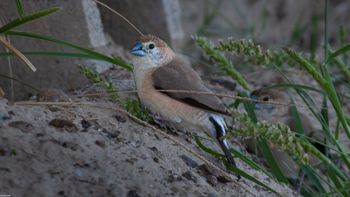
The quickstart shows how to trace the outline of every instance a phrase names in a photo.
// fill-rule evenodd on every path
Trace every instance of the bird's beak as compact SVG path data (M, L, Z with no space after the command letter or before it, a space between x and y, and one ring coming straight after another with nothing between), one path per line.
M134 46L131 50L131 53L137 56L143 57L145 55L145 51L143 50L143 46L141 42L136 42Z

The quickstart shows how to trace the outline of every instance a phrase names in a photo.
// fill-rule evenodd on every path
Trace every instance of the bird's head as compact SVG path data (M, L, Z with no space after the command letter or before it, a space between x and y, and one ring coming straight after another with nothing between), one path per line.
M131 52L134 56L133 59L133 63L134 63L136 67L141 67L144 69L152 68L161 66L166 64L172 60L175 55L171 48L167 45L164 41L157 37L152 35L145 35L140 37L131 50Z
M275 109L275 106L272 104L268 104L269 102L278 103L284 103L288 102L288 94L285 92L279 90L267 89L262 88L262 89L255 90L250 93L250 97L251 99L255 99L260 101L255 103L255 109L257 110L261 110L269 113Z

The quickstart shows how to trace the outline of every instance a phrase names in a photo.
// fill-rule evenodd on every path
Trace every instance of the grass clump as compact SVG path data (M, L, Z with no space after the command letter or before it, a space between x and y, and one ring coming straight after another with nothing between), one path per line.
M90 80L97 85L101 86L104 88L105 88L111 99L112 100L117 102L122 103L122 101L117 93L117 90L113 85L110 79L103 79L101 75L100 74L85 66L79 66L80 72L83 74Z
M96 72L91 69L84 66L79 66L80 70L82 74L83 74L90 80L95 84L104 88L107 92L111 100L116 102L118 103L125 109L130 113L140 119L146 122L150 122L153 120L152 119L146 110L142 107L141 103L137 100L132 99L128 98L124 99L119 96L117 88L113 85L112 81L108 78L103 78L100 74Z
M272 144L290 155L300 167L300 174L306 175L307 183L301 175L297 181L297 190L306 196L327 195L349 196L350 188L349 184L350 180L348 170L350 166L349 154L343 144L339 143L339 133L343 131L346 135L347 140L350 140L349 114L344 111L347 98L343 97L344 93L339 93L335 86L333 72L339 71L348 79L342 83L348 86L349 68L347 64L347 54L350 50L350 44L344 44L344 32L340 33L341 46L338 50L330 51L328 44L328 18L328 0L325 0L325 44L324 48L325 54L324 60L317 59L315 39L312 39L312 55L286 48L270 50L264 50L252 41L242 39L238 40L231 38L213 45L207 38L201 37L195 38L196 43L205 54L218 65L218 68L239 83L247 92L251 88L242 75L233 65L232 55L239 56L242 65L263 65L277 69L289 82L282 84L272 85L269 89L280 88L295 90L297 94L290 95L293 104L291 115L296 126L296 130L292 131L289 127L283 124L272 124L259 120L255 113L255 104L250 101L243 101L246 113L242 114L233 114L240 124L240 128L235 128L230 136L257 139L257 141L266 140L267 144ZM305 135L298 108L294 102L295 96L299 96L309 110L318 121L325 137L324 142L320 142L325 148L324 153L314 146L316 140ZM308 85L296 84L289 80L280 70L286 67L298 67L303 69L312 79L318 83L322 90L318 90L319 88ZM285 176L273 163L274 158L264 154L271 171L278 181L286 182ZM312 91L317 89L324 101L318 107L314 99L307 91ZM236 149L233 153L248 165L261 169L266 169L262 166L256 167L258 163L253 164L247 157L243 157ZM335 110L337 124L336 128L331 128L329 112ZM319 158L320 162L319 166L313 166L308 162L311 156ZM258 144L262 152L269 151L266 143ZM313 26L312 38L317 37ZM239 94L249 96L245 91ZM236 107L241 103L232 105ZM288 180L288 184L294 184Z
M224 72L238 82L244 89L248 90L251 88L250 87L248 83L240 73L235 69L233 64L232 61L228 60L220 51L215 49L215 47L211 44L209 42L206 38L202 37L198 37L197 39L196 37L196 43L202 48L205 53L217 63Z
M242 75L235 69L229 58L224 55L224 52L230 52L236 55L241 55L245 57L245 63L253 63L259 65L265 65L269 66L279 64L283 66L300 66L318 83L322 89L322 95L326 95L322 106L317 107L312 97L305 92L309 87L298 86L290 82L285 85L285 88L291 88L295 90L322 125L328 144L324 144L327 148L334 147L338 158L341 158L341 162L349 166L349 158L344 148L336 139L335 135L332 131L336 129L329 128L328 110L327 100L331 103L336 113L338 120L350 140L349 124L344 111L330 73L328 67L329 62L320 63L319 60L312 59L298 53L291 49L287 48L273 52L269 50L263 51L260 46L256 45L251 41L229 39L227 42L221 42L215 46L209 44L206 38L196 38L196 42L203 52L220 65L219 68L225 72L245 88L245 90L249 90L249 86ZM234 136L238 137L251 138L259 140L265 140L268 144L272 143L291 156L307 176L308 178L313 177L313 183L310 185L299 184L304 194L326 192L324 185L331 185L329 192L334 192L345 196L349 196L343 190L349 180L350 181L348 173L337 165L336 160L332 160L327 153L320 152L313 144L313 139L309 139L305 136L295 131L292 131L288 126L281 124L271 124L258 120L254 112L254 104L250 103L253 107L245 107L247 114L235 114L235 115L242 127L234 129ZM320 170L309 164L310 154L318 158L324 167ZM275 164L271 169L277 180L284 182L287 180ZM267 159L273 165L274 157L268 157ZM299 113L295 107L294 116L298 117ZM323 175L331 177L330 179L322 179ZM265 151L269 152L268 148L265 143ZM299 129L303 130L302 125L299 123ZM312 185L318 185L315 189ZM264 149L260 144L260 148Z

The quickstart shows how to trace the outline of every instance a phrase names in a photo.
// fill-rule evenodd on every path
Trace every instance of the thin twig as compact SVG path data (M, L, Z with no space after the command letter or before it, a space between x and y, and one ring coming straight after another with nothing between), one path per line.
M255 99L244 97L232 95L222 94L211 92L190 91L188 91L190 90L158 90L156 91L163 92L169 92L182 93L195 94L208 95L215 96L223 98L228 98L235 99L252 102L257 103L262 103L268 105L272 105L284 107L291 107L295 106L301 108L308 109L308 107L306 106L296 105L288 103L284 103L269 101L267 101ZM97 92L99 93L93 93L85 94L82 96L95 96L109 94L105 92ZM130 90L126 91L116 91L116 93L136 93L139 91L135 90Z
M7 57L8 69L9 77L13 78L13 72L11 58L10 56ZM14 80L12 79L10 79L10 86L11 92L10 96L12 103L14 100ZM6 23L4 18L0 16L0 26L3 26L3 24L7 24ZM8 41L11 45L11 41L9 37L9 36L5 36L4 39ZM5 46L5 51L8 53L11 51L6 47Z
M8 69L9 73L8 73L11 78L13 78L13 72L11 58L9 55L7 58L8 65ZM15 101L14 100L14 80L12 79L10 79L10 86L11 92L10 94L11 102ZM11 42L8 36L5 36L5 40L6 38L10 44ZM8 48L5 48L6 53L7 52L10 52Z
M125 17L121 14L107 5L97 0L93 0L97 3L101 5L111 11L116 14L124 20L132 27L142 36L144 35L136 26Z
M34 72L37 70L33 64L31 63L29 59L18 50L9 43L4 37L0 36L0 44L7 48L12 52L19 58Z
M18 83L24 86L25 87L29 88L37 92L41 92L40 91L39 89L24 82L16 78L11 77L0 73L0 78L3 78L13 80L13 81Z

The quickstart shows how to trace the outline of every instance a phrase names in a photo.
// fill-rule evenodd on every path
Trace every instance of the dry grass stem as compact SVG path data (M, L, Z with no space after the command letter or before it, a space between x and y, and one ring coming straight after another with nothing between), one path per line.
M124 20L132 27L142 36L144 35L138 28L125 17L121 14L109 6L97 0L93 0L97 3L111 11L115 14L122 18Z
M219 97L224 98L238 99L243 101L247 101L257 103L261 103L269 105L273 105L281 107L292 107L294 106L305 109L308 109L308 107L306 106L290 104L291 103L283 103L270 101L266 101L254 99L234 95L218 94L220 93L206 92L195 91L183 90L158 90L156 91L163 92L171 92L184 93L195 94L210 95ZM82 95L85 96L89 97L92 96L97 96L109 94L110 93L104 92L99 92L97 93L92 93ZM132 93L137 93L137 90L131 90L127 91L116 91L116 93L125 93L123 94Z
M9 43L4 37L0 36L0 44L1 44L5 47L7 48L12 52L19 58L34 72L37 70L33 64L31 63L29 59L18 50Z

